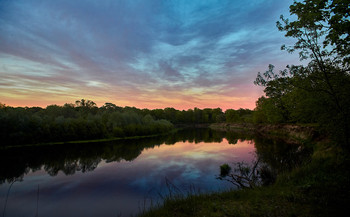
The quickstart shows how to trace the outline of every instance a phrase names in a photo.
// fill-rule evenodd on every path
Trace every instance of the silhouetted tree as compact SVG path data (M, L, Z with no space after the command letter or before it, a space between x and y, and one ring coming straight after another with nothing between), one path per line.
M339 143L349 147L350 123L350 72L349 57L350 53L349 20L350 5L349 1L341 0L328 0L324 1L316 0L306 0L302 2L295 2L290 7L290 11L291 15L295 15L298 19L291 21L281 16L281 22L277 22L277 26L280 31L286 32L285 36L294 38L297 40L295 44L291 46L282 45L282 49L290 52L299 51L300 60L309 60L308 66L288 66L285 70L275 73L271 64L268 69L264 74L258 73L255 84L266 87L264 91L268 98L260 100L257 111L260 116L260 120L262 120L262 110L269 111L275 110L276 118L278 113L282 118L276 119L283 122L298 121L316 121L328 131Z

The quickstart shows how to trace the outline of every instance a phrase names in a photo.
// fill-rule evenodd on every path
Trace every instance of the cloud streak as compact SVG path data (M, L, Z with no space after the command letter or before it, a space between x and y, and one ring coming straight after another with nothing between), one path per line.
M111 102L123 106L132 106L152 108L174 107L180 109L186 109L195 107L252 108L258 96L262 94L261 89L252 85L258 71L263 71L269 63L284 66L295 62L297 57L287 56L278 49L284 42L283 34L277 31L275 24L280 14L287 14L288 7L293 1L264 0L244 1L229 0L225 1L164 1L160 0L150 1L143 0L131 1L124 0L114 1L67 1L28 1L20 0L16 1L2 0L0 4L0 102L16 106L35 105L44 106L54 103L61 104L81 98L89 98L101 105L105 102ZM30 97L35 103L28 104Z

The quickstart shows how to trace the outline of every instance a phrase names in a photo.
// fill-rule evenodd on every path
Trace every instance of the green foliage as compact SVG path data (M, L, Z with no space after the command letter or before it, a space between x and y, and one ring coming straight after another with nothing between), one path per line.
M239 112L233 109L229 109L225 111L225 116L226 122L230 123L239 122L240 117L239 117L238 113Z
M281 22L277 22L278 30L286 32L285 37L292 37L297 40L295 44L291 46L282 45L282 49L292 52L299 51L300 60L310 60L306 66L288 66L285 70L275 73L274 66L270 65L267 71L263 74L259 73L254 83L264 87L265 97L259 98L253 120L257 123L317 123L327 131L339 144L349 148L350 140L350 70L349 60L350 50L350 39L349 35L350 23L349 19L350 3L344 0L306 0L302 2L295 2L290 7L290 15L296 15L297 19L292 21L281 16Z
M77 107L89 108L92 109L90 108L94 108L96 107L96 103L90 100L82 99L81 100L77 100L75 103Z
M173 129L175 124L195 125L196 124L207 124L226 121L225 115L220 108L212 109L201 109L197 108L179 111L173 108L157 109L152 110L146 109L141 110L134 107L119 107L112 103L106 103L98 109L94 101L82 99L76 101L75 104L66 103L62 106L54 105L49 105L45 109L37 107L14 108L1 104L0 111L0 137L3 146L25 144L68 141L102 139L107 138L140 136L165 133ZM247 121L251 115L252 111L245 109L237 110L240 122Z
M241 108L237 110L231 109L229 109L225 111L225 119L227 123L252 123L253 119L253 111L248 109L243 109Z
M226 121L226 118L224 114L218 114L216 117L216 121L214 122L218 123L221 123Z
M290 6L290 11L291 15L296 15L298 19L291 22L282 16L281 17L282 23L277 21L277 26L280 31L286 31L286 37L292 37L298 40L293 47L282 46L282 48L290 52L294 52L295 50L299 50L300 57L303 59L310 58L318 61L322 61L321 57L331 58L332 62L342 63L343 67L349 68L350 48L350 38L349 34L350 30L350 20L349 22L350 4L348 0L305 0L302 2L294 2L294 4Z
M99 109L93 101L83 99L73 104L66 104L63 106L51 105L44 109L36 107L30 108L17 108L2 106L0 109L0 136L2 146L38 143L97 139L132 136L140 136L165 133L173 129L173 124L165 120L154 120L150 114L142 115L139 109L127 107L123 108L107 103Z
M227 176L231 171L231 167L227 164L224 164L220 166L220 176L223 177Z
M270 98L260 97L256 103L256 107L253 119L255 123L282 123L287 121L283 114L284 114L285 110L281 108L280 108L275 104L279 104L276 99L272 98Z

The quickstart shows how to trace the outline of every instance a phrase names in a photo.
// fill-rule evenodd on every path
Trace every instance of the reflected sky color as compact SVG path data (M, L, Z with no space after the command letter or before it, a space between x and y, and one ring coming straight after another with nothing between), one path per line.
M62 105L83 98L91 99L101 106L106 102L111 102L120 106L135 106L141 108L158 108L173 107L177 109L200 108L254 108L256 99L262 95L262 89L253 85L257 72L266 70L270 63L282 69L288 64L296 64L297 57L279 50L281 45L288 42L274 25L281 14L288 15L288 6L294 2L290 0L253 0L249 1L233 0L198 0L188 1L138 0L134 1L122 0L105 0L101 1L81 0L42 1L38 0L1 0L0 5L0 102L12 106L43 106L54 104Z
M125 161L108 163L102 162L94 171L83 173L77 171L74 175L66 176L61 172L56 176L52 177L41 170L25 175L23 181L14 183L10 192L7 205L6 216L35 216L37 192L39 185L39 216L116 216L120 214L127 216L134 214L143 209L145 200L147 208L151 200L155 201L159 200L159 193L164 195L167 191L166 184L166 179L179 188L187 191L192 184L197 190L204 191L222 190L234 187L228 183L214 179L219 173L219 165L240 161L251 162L255 150L253 141L238 141L236 145L229 144L225 139L220 143L202 143L179 142L172 145L162 145L149 149L144 150L141 155L133 161ZM0 207L4 204L9 183L0 185Z

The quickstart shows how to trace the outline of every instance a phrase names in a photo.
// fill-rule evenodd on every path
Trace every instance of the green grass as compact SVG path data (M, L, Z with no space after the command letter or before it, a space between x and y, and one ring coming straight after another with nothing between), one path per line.
M345 153L339 148L329 143L319 143L315 145L311 162L294 169L290 172L280 175L274 185L245 190L232 191L220 193L194 195L196 194L173 198L169 197L165 199L164 204L153 208L147 212L141 214L141 216L221 216L247 217L262 216L270 217L317 216L348 216L348 205L350 201L350 171L349 173L350 160L349 155Z

